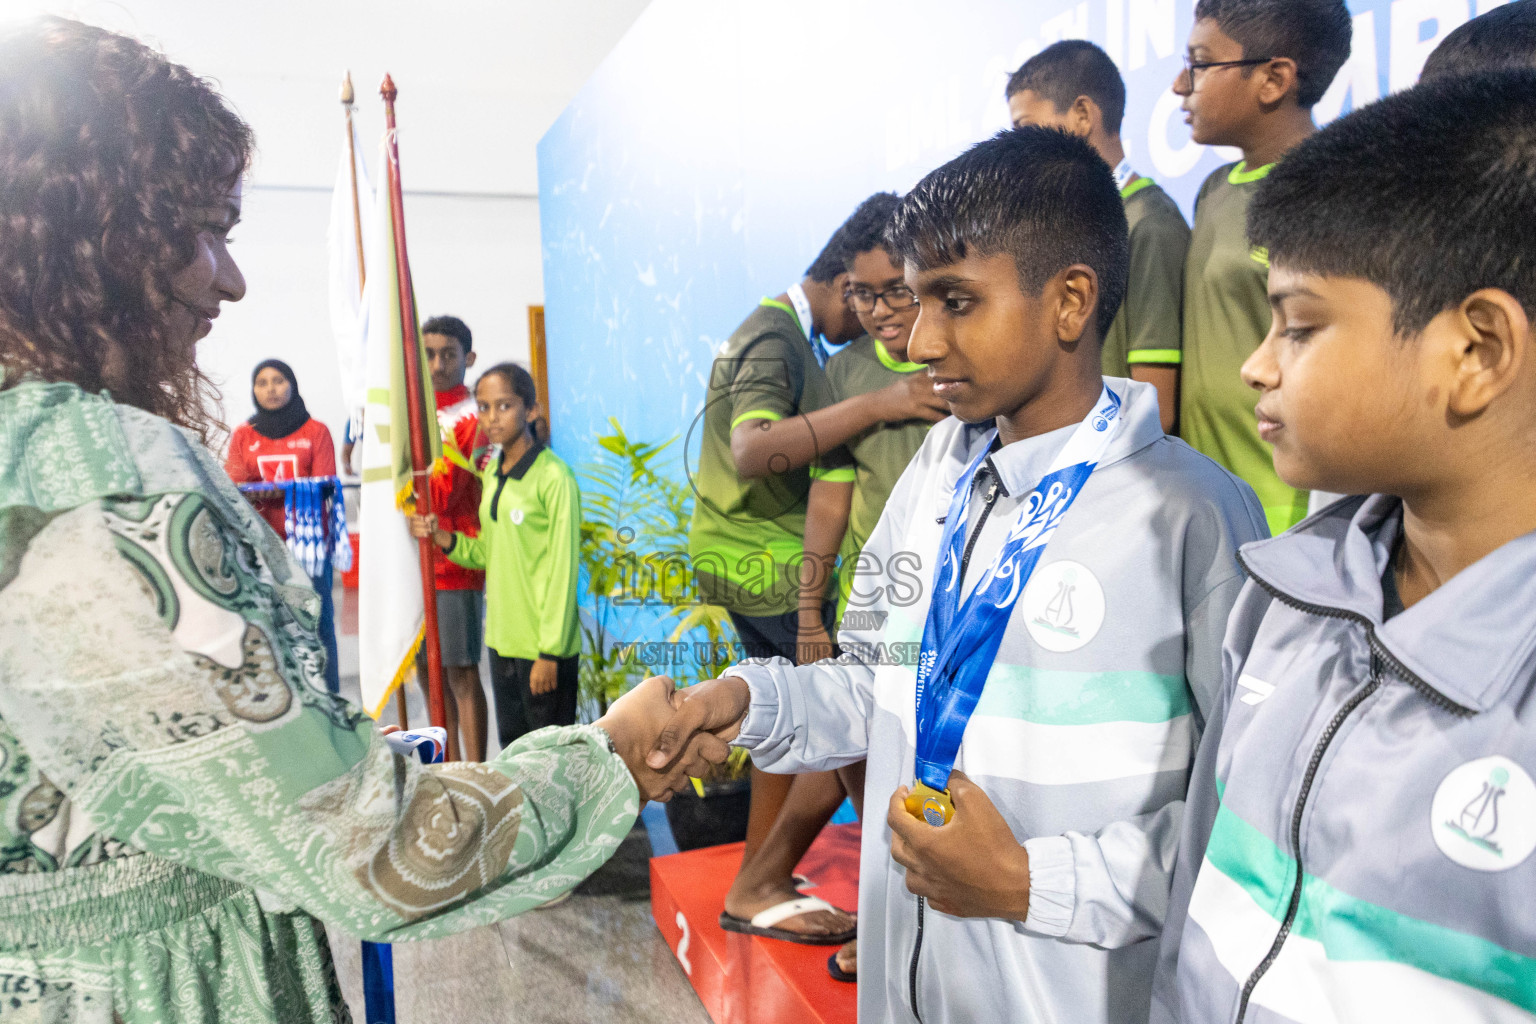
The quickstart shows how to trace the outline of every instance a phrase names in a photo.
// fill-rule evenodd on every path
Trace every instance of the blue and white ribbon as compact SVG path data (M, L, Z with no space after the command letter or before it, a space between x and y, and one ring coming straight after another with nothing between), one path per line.
M919 659L916 688L916 777L935 791L945 791L963 734L982 692L1014 607L1043 555L1048 542L1107 450L1120 422L1121 398L1106 385L1098 401L1025 501L993 561L963 604L959 600L962 585L961 572L969 503L976 474L989 456L996 431L989 432L981 451L956 485L945 522Z

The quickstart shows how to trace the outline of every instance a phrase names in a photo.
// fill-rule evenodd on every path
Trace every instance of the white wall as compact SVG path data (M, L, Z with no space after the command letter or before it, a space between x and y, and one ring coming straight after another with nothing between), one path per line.
M247 299L224 310L211 335L200 344L200 363L224 392L225 421L232 425L252 413L248 384L252 367L264 358L281 357L294 368L309 411L329 425L339 446L345 415L339 393L339 375L329 321L326 236L331 191L264 189L257 184L246 193L243 223L235 229L232 251L247 279ZM407 234L420 317L452 312L471 326L481 368L506 358L526 361L528 353L527 306L543 302L537 201L522 197L493 198L430 194L406 196ZM403 152L402 179L411 170Z
M249 368L267 356L285 359L294 367L309 409L339 436L344 419L328 314L326 237L331 187L344 137L338 86L348 67L355 83L359 134L371 173L384 120L377 87L386 69L396 81L407 230L420 314L453 312L471 325L482 362L527 357L527 306L542 302L535 145L543 133L646 5L647 0L366 0L267 0L257 5L220 0L0 0L0 21L46 12L74 17L143 39L215 82L255 130L259 152L247 188L244 217L232 249L248 280L247 299L226 309L200 351L204 367L225 391L224 420L235 423L250 414Z

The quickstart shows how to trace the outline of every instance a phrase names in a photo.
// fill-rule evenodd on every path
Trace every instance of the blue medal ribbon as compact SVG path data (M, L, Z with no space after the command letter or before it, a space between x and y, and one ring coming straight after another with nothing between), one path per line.
M976 706L997 653L1013 609L1045 551L1046 545L1101 459L1118 427L1122 399L1105 385L1098 403L1080 424L1052 466L1027 497L996 556L962 605L960 575L970 499L976 474L987 459L996 431L990 432L984 445L956 485L944 524L932 596L924 628L916 681L916 782L932 791L934 799L945 792L966 726ZM935 825L948 821L948 815L920 802L922 815Z

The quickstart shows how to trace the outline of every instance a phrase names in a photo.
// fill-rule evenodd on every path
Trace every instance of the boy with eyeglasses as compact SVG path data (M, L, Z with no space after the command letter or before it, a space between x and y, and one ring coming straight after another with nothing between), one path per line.
M832 396L823 367L826 343L839 346L857 337L862 329L847 303L846 228L840 226L801 279L776 297L764 298L721 347L713 363L702 421L698 468L691 477L695 498L688 550L701 599L726 608L748 658L796 657L800 567L812 463L851 437L885 420L942 419L948 411L924 379L839 401ZM806 944L842 944L854 936L853 918L814 896L802 896L795 887L793 869L843 799L845 789L832 772L773 777L754 769L748 828L742 866L726 898L719 924L727 930Z
M849 607L860 612L860 602L849 598L856 585L858 557L872 531L898 478L921 446L933 422L925 418L874 423L819 459L811 470L799 611L800 663L808 663L831 655L831 638L819 610L835 571L838 584L837 623ZM832 357L825 367L834 398L839 402L907 381L926 371L925 365L907 360L907 344L918 315L917 300L905 283L904 268L885 245L884 234L901 200L895 193L878 193L862 203L847 223L848 300L866 334Z
M1185 274L1180 430L1183 439L1248 482L1260 498L1272 533L1281 533L1306 516L1309 496L1279 479L1254 423L1255 394L1242 381L1239 370L1268 332L1271 316L1267 298L1268 254L1248 242L1245 220L1251 196L1282 155L1316 131L1311 112L1351 53L1351 18L1343 0L1199 0L1184 65L1173 84L1197 144L1240 147L1244 159L1213 171L1198 194Z
M868 613L869 598L850 600L861 572L867 577L879 577L884 567L864 564L862 550L880 518L892 489L922 444L933 424L928 418L874 423L812 466L801 578L798 663L807 664L833 655L832 636L820 611L829 582L835 571L839 594L835 621L840 627L849 609L856 618ZM863 202L846 224L848 300L866 334L829 359L826 370L835 400L842 401L919 379L926 382L926 366L908 360L907 345L919 312L915 296L905 283L904 268L885 243L885 235L901 199L893 193L878 193ZM828 962L829 973L839 981L853 981L856 973L857 940L845 944ZM862 818L864 762L837 769L850 798Z
M1014 127L1030 124L1056 128L1084 138L1114 170L1130 229L1130 273L1125 301L1104 339L1101 356L1104 375L1152 383L1157 389L1164 432L1173 432L1176 423L1180 363L1182 359L1182 290L1190 231L1175 201L1151 179L1134 171L1119 138L1125 105L1125 85L1113 60L1099 46L1084 40L1064 40L1048 47L1019 67L1008 81L1005 93Z

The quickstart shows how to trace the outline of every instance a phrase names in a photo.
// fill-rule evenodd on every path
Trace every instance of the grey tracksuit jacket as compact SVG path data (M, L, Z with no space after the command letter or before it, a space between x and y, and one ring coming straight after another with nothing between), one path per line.
M1339 502L1280 537L1242 550L1251 578L1234 611L1224 651L1225 683L1194 769L1151 1015L1155 1024L1503 1022L1536 1020L1536 635L1536 533L1512 542L1460 573L1413 607L1383 623L1383 574L1401 523L1401 504L1388 496Z
M859 1017L864 1024L921 1020L926 1024L1138 1022L1144 1020L1170 881L1188 773L1203 722L1220 686L1220 637L1243 580L1235 559L1238 546L1266 534L1263 512L1248 487L1159 427L1156 392L1149 385L1110 379L1126 402L1119 434L1055 534L1013 614L956 763L985 791L1030 853L1032 890L1027 921L960 919L920 908L890 854L886 807L894 789L913 780L915 668L944 516L959 476L984 445L984 432L951 419L936 426L896 487L861 559L850 610L884 627L841 630L842 659L798 668L780 659L732 668L751 685L751 708L738 740L760 767L777 772L821 771L868 758L861 870ZM963 578L967 593L989 564L1017 510L1072 433L1071 427L1007 446L991 455L989 473L978 475L966 533L976 541ZM990 513L982 514L992 486L999 484Z

